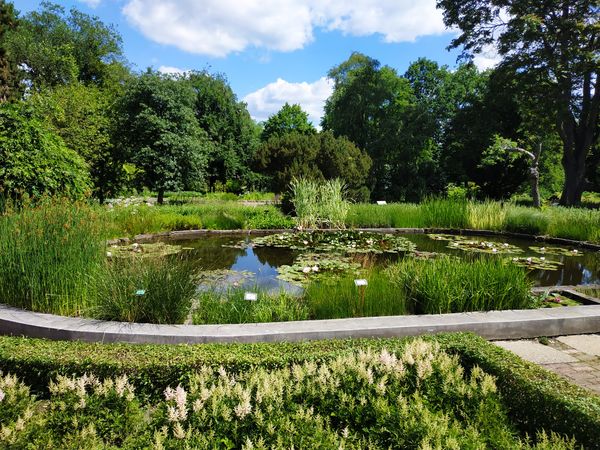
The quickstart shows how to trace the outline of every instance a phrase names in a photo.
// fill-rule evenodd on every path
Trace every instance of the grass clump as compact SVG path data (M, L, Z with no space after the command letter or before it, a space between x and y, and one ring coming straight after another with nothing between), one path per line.
M311 318L320 319L398 315L408 314L409 310L406 303L406 298L403 288L396 282L377 270L374 270L364 277L368 280L368 287L357 287L354 282L355 276L348 276L335 279L319 281L309 284L304 295L305 301L310 312Z
M546 233L550 222L548 216L543 212L537 209L517 206L512 206L506 214L504 228L508 231L518 233L522 233L534 235L541 235Z
M422 212L423 222L423 226L428 227L455 228L466 228L468 225L468 204L466 200L456 200L436 198L432 198L427 200L420 205Z
M316 228L320 227L341 229L345 228L346 220L349 209L349 203L345 200L343 195L344 185L342 181L338 179L328 180L321 182L304 178L301 178L292 180L290 187L292 194L292 200L297 218L298 226L304 228Z
M407 299L412 305L416 314L429 314L516 309L532 308L533 302L530 291L532 286L523 268L507 263L498 258L483 258L470 261L460 260L449 257L440 257L429 260L406 259L387 269L390 277L397 280L404 287Z
M43 312L67 315L77 315L91 304L87 290L87 279L99 271L105 257L105 240L104 222L100 210L85 203L73 203L65 199L52 199L46 198L35 205L27 204L16 210L9 210L0 217L0 259L0 298L2 302L18 307Z
M503 229L508 208L503 203L486 200L485 202L479 202L469 201L467 205L468 215L468 228L480 230L493 230L497 231Z
M600 211L574 208L554 207L549 210L550 222L548 229L548 233L554 236L570 239L578 240L600 242Z
M258 301L244 300L244 289L231 289L225 292L209 291L201 293L199 297L198 305L193 314L193 324L249 323L305 320L309 318L309 313L303 301L299 298L284 292L274 293L268 293L258 290Z
M106 264L105 269L93 282L95 303L89 312L95 318L106 320L163 324L183 323L189 313L196 290L196 283L193 276L196 271L190 263L178 257L160 257L152 258L129 257L118 258Z

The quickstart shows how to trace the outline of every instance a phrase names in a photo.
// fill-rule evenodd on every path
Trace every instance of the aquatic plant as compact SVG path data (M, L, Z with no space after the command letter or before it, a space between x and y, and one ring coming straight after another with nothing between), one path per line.
M529 269L533 270L533 269L553 271L557 270L564 264L561 262L552 260L548 260L544 257L513 257L510 261L514 264Z
M164 257L164 256L177 254L185 250L189 250L189 248L185 248L179 245L168 244L164 242L158 242L154 243L135 243L128 245L112 245L108 248L106 253L108 258L139 257L145 258L154 257Z
M577 249L568 249L560 247L546 246L530 246L529 249L539 254L552 255L568 256L575 257L584 255L584 251Z
M476 240L458 239L459 240L450 241L447 248L457 249L470 252L496 254L517 253L521 253L523 250L516 246L511 244Z
M292 265L282 265L278 267L278 278L291 283L301 286L316 279L329 278L342 274L353 273L357 274L361 268L361 264L352 259L352 257L333 253L304 253L297 257Z

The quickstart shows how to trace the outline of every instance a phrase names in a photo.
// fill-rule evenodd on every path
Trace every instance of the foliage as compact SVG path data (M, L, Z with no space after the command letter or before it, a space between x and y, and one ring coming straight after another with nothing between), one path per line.
M23 67L21 76L30 83L33 90L79 81L85 84L109 84L121 80L126 72L122 59L122 39L114 27L105 25L97 17L93 17L72 8L67 16L63 7L43 0L40 11L32 11L20 18L20 26L9 33L7 37L7 45L9 52L18 64Z
M437 6L444 9L444 21L447 26L457 26L462 33L452 41L452 47L462 46L467 54L479 53L487 46L494 46L502 57L502 67L513 76L521 86L542 103L555 118L563 145L563 166L565 170L565 181L561 201L565 206L579 203L585 187L585 159L599 138L597 122L600 112L600 91L596 88L599 69L597 57L600 45L597 39L598 16L598 6L596 1L583 1L572 4L557 0L541 3L534 3L522 0L514 2L468 0L470 1L438 0Z
M400 263L387 269L391 278L396 279L404 288L408 302L412 302L417 314L432 314L471 311L482 311L512 309L525 309L532 306L531 289L531 282L527 279L525 271L521 268L497 258L474 259L473 261L458 260L448 257L440 257L435 259L421 260L406 258Z
M0 0L0 103L18 98L20 87L20 80L18 74L18 67L13 57L8 52L6 42L7 31L16 29L19 23L17 17L13 4L5 0Z
M225 185L229 182L234 191L238 193L242 190L252 186L253 178L250 168L258 141L258 129L252 120L245 104L238 101L235 95L224 76L211 74L205 71L189 73L188 78L196 94L194 109L199 126L204 130L210 142L207 166L208 184L212 191L218 183Z
M173 78L149 71L133 81L128 87L119 102L118 135L120 146L137 168L142 169L140 176L144 185L158 192L158 202L162 203L164 194L167 190L188 189L197 189L203 186L205 181L205 168L210 145L203 131L199 128L193 109L195 94L191 86L186 80Z
M5 104L0 107L0 173L0 194L7 198L18 199L26 195L36 198L46 195L58 194L75 199L80 199L88 194L89 186L88 170L84 161L73 151L67 148L62 140L43 125L40 121L33 117L31 110L23 105L13 105Z
M508 231L536 235L544 234L548 228L549 223L549 219L547 215L532 208L518 207L511 207L506 214L506 215L504 228Z
M271 177L271 189L278 193L285 192L294 178L308 178L320 181L325 180L339 178L348 186L349 195L360 198L364 196L365 183L371 163L370 158L362 151L345 138L336 138L329 132L302 134L295 131L280 135L275 134L258 149L256 157L256 164L261 172Z
M117 94L108 90L76 82L61 86L57 86L52 89L44 89L30 96L27 101L36 114L58 135L62 138L68 148L78 153L88 164L91 179L94 187L92 192L101 202L106 198L117 196L123 183L123 170L124 156L112 141L113 126L112 107Z
M196 284L193 277L195 270L190 263L179 257L170 258L166 257L145 258L136 255L126 258L113 258L92 282L95 300L94 305L86 312L97 319L131 322L162 323L182 323L186 319L192 305L192 299L196 290Z
M99 271L105 256L105 227L99 210L82 203L72 203L64 199L53 200L44 198L35 206L26 204L19 210L0 216L0 233L8 238L0 240L0 297L2 301L15 306L43 312L71 315L76 315L89 306L91 301L87 287L89 278Z
M261 135L261 141L268 141L270 137L275 135L280 136L292 132L297 132L301 134L312 134L316 133L316 129L308 120L308 114L303 110L299 104L295 104L291 105L286 102L277 113L270 116L265 123Z
M530 443L515 436L507 411L530 433L538 433L538 448L575 448L575 443L555 435L554 431L576 435L580 444L593 447L597 442L598 398L488 342L467 333L426 338L330 341L256 345L156 346L99 345L70 342L55 342L2 338L2 350L21 349L11 354L24 363L22 373L27 374L35 364L46 360L54 373L35 380L33 386L42 386L52 394L49 400L36 400L28 394L27 384L7 376L0 384L8 393L5 398L15 398L31 410L19 427L1 435L15 443L58 447L112 445L130 449L157 441L170 448L185 445L209 449L217 441L237 448L250 442L277 447L312 446L330 443L347 448L415 447L432 441L462 447L477 443L479 447L506 448L532 448ZM94 350L105 363L91 361L92 374L76 378L60 375L60 371L81 368L81 354ZM147 386L161 394L149 401L137 393ZM167 383L163 371L184 375ZM532 400L537 408L523 407ZM130 377L116 375L131 370Z

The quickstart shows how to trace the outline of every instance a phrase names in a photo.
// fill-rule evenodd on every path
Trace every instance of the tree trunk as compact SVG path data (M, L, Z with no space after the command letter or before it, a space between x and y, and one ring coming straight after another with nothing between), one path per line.
M164 189L160 189L158 190L157 203L159 205L163 205L164 197Z
M565 180L560 202L561 205L566 206L573 206L579 204L585 188L585 171L586 167L585 162L585 157L578 156L578 157L569 158L563 157L562 163L565 174ZM587 150L584 154L587 154Z

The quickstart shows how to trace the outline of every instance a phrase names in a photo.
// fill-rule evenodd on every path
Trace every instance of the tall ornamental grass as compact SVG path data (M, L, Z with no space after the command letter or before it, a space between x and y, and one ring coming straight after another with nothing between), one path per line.
M89 282L100 270L105 258L105 223L99 209L84 203L73 203L65 199L44 199L35 205L26 204L17 210L7 210L0 218L0 302L31 310L66 315L77 315L90 306L92 301L88 291Z
M196 292L195 269L193 265L180 257L164 257L144 258L135 256L124 258L118 258L105 264L104 268L92 282L94 304L89 310L89 314L98 319L119 321L164 324L176 324L184 322L191 310L193 298Z
M250 367L242 373L230 373L224 368L199 367L196 373L189 374L189 382L165 388L162 399L151 401L139 397L135 387L125 375L104 379L88 374L78 378L60 375L50 382L48 400L40 400L31 395L27 386L12 375L0 376L0 448L23 448L98 449L102 448L205 449L221 448L252 449L387 449L391 448L430 449L576 449L576 441L538 431L536 444L518 434L497 391L495 379L477 367L465 371L458 358L442 350L438 344L415 339L398 352L366 350L344 353L330 360L319 362L309 361L271 369Z
M469 201L467 205L468 217L468 228L480 230L493 230L495 231L502 230L505 224L506 215L509 207L499 202L487 200L483 202L479 202Z
M472 261L461 260L450 257L440 257L429 260L419 260L408 258L387 269L388 275L403 286L407 298L416 314L428 314L517 309L526 309L534 306L531 294L532 283L528 280L524 269L506 262L499 258L477 258Z
M447 199L433 198L427 200L420 205L422 212L424 227L460 228L467 228L468 224L468 209L466 200L455 200Z
M576 208L554 207L548 210L549 222L548 233L552 235L570 239L581 240L586 240L596 242L600 242L600 210L589 210Z
M333 228L345 228L346 220L350 206L344 198L344 185L342 181L338 179L328 180L321 182L305 178L298 178L291 181L290 187L292 194L292 201L296 213L298 225L303 228L316 228L320 227Z
M550 220L547 214L537 209L518 206L512 206L506 214L504 229L511 232L522 233L534 235L540 235L545 234L548 229Z

